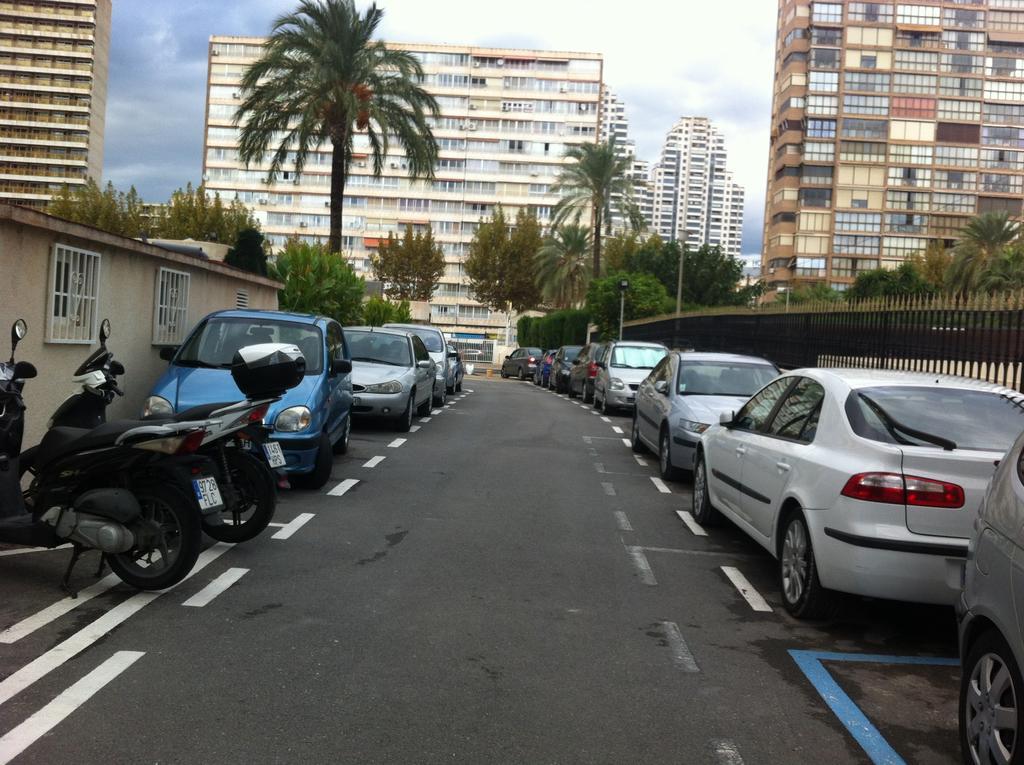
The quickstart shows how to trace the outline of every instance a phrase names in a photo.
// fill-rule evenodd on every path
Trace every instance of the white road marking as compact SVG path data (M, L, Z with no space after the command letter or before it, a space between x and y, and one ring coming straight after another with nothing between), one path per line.
M408 440L404 438L397 438L388 444L388 448L397 448L401 447Z
M593 438L588 436L582 436L582 439L585 444L592 444L593 442Z
M613 484L609 482L602 482L601 484L604 491L606 495L612 496L616 496L616 493Z
M743 765L743 760L737 747L733 742L726 740L712 740L711 745L715 755L716 761L722 765Z
M418 432L421 428L421 426L417 425L412 425L414 426L410 426L409 432L412 433Z
M599 415L599 412L596 410L591 409L590 412L593 415Z
M4 703L84 650L164 593L171 591L179 585L160 591L145 591L137 593L119 604L91 623L41 655L0 682L0 706ZM186 581L214 561L234 545L218 542L201 553L193 569L182 581Z
M617 426L613 426L612 428L613 432L620 435L624 434L624 432L621 428Z
M634 454L634 458L637 463L641 466L647 466L647 462L640 455Z
M742 573L737 568L729 566L722 566L721 569L748 603L754 611L763 612L773 612L772 608L750 583Z
M229 568L201 590L185 601L182 605L190 607L203 607L210 603L217 596L225 591L251 569L241 568Z
M699 556L727 556L731 558L738 558L751 559L755 558L762 559L759 555L747 553L738 553L722 550L718 551L671 548L644 545L637 548L648 552L652 552Z
M621 439L624 445L631 448L632 446L630 439L626 438Z
M386 457L377 455L373 457L366 462L361 466L364 468L374 468L386 459Z
M279 531L272 535L271 539L280 540L284 540L289 538L304 525L310 520L315 517L315 514L309 513L301 513L289 523L283 525Z
M330 496L342 496L359 483L359 479L345 479L327 493Z
M634 565L639 572L641 581L646 585L651 586L657 585L657 581L655 577L642 547L626 546L626 549Z
M596 462L592 464L594 464L595 470L599 473L605 473L606 471L603 463Z
M54 699L0 738L0 765L6 765L59 724L100 690L116 678L146 653L137 651L119 651L60 694Z
M471 394L474 393L474 390L468 389L466 391L467 394Z
M431 415L435 416L440 414L442 410L438 409L434 409L431 411Z
M40 547L17 548L19 549L4 550L0 551L0 557L17 555L55 550L67 549L71 547L69 543L52 548Z
M78 606L103 593L120 583L120 578L115 574L111 574L78 592L77 598L67 597L30 616L0 632L0 643L7 644L12 644L42 627L59 618Z
M698 666L676 623L672 622L663 622L662 626L666 635L666 639L672 652L674 664L682 671L693 673L700 671Z
M602 421L607 423L611 423L611 419L610 418L606 416L602 416L601 419Z
M704 537L708 536L707 532L695 519L689 511L677 511L677 515L695 536L700 536Z
M623 511L615 511L614 513L619 530L627 532L632 532L633 528L625 512Z
M267 524L270 527L278 528L282 528L286 526L286 524L278 522L271 522Z
M671 491L661 478L652 475L651 480L657 488L659 492L668 494L672 492Z
M422 417L417 420L421 423L428 423L430 422L432 418L428 416L426 417Z

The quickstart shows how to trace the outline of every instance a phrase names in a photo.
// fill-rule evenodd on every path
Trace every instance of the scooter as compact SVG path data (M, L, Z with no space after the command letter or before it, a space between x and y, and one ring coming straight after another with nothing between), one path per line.
M73 551L61 584L66 591L76 562L88 549L102 552L100 572L104 562L125 582L141 589L162 589L180 582L193 568L201 548L200 514L214 512L222 506L215 479L210 477L206 458L192 456L207 434L202 423L188 422L157 425L135 421L113 422L91 430L62 428L42 444L36 459L40 466L28 490L22 493L18 465L24 429L25 406L22 392L25 381L38 376L33 364L14 360L14 350L27 333L27 325L20 318L12 328L12 360L0 364L0 542L50 548L70 543ZM191 484L194 495L185 490Z
M260 395L265 385L256 384L257 393L241 402L208 404L191 408L170 417L147 416L144 421L157 423L207 421L207 433L199 450L216 464L218 482L224 501L224 510L219 516L204 519L203 530L216 540L235 543L251 540L262 532L272 520L276 505L276 477L271 470L284 466L285 460L280 445L269 440L263 420L270 405L279 399L284 390L300 382L305 370L305 361L296 347L285 344L267 344L242 348L231 371L241 389L253 374L253 363L283 353L290 378L273 383L281 390L270 391L276 395ZM62 427L95 428L106 422L106 409L116 396L123 395L116 378L126 370L107 348L106 343L110 336L109 320L103 320L100 330L100 348L91 354L75 372L72 381L79 388L60 405L48 424L48 428ZM22 456L22 472L34 472L37 450L29 448Z

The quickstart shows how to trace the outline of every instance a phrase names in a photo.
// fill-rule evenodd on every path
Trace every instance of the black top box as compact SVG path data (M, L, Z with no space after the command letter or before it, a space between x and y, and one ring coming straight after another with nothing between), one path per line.
M283 395L285 391L299 384L305 373L306 361L296 345L281 343L266 343L242 347L234 355L231 366L231 375L240 391L250 399L275 398Z

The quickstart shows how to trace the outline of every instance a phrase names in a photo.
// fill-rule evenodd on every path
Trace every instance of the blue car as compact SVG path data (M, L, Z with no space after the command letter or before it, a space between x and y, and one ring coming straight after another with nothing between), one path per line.
M306 372L303 381L270 406L264 422L270 433L270 440L280 444L286 460L285 468L292 483L305 488L321 488L330 478L334 453L344 453L347 449L351 427L352 384L350 374L338 362L352 360L340 324L328 317L273 311L249 310L227 310L210 313L194 329L180 347L163 349L160 356L170 362L169 368L154 385L144 407L144 415L168 415L202 404L239 401L245 398L233 381L229 369L234 354L240 347L269 342L289 343L298 346L306 360Z

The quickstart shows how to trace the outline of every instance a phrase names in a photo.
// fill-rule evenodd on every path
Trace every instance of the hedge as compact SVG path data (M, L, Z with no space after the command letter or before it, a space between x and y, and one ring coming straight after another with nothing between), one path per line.
M520 346L532 346L547 349L570 344L583 344L586 340L589 317L586 311L582 310L567 309L550 313L542 317L522 317L517 321L518 342Z

